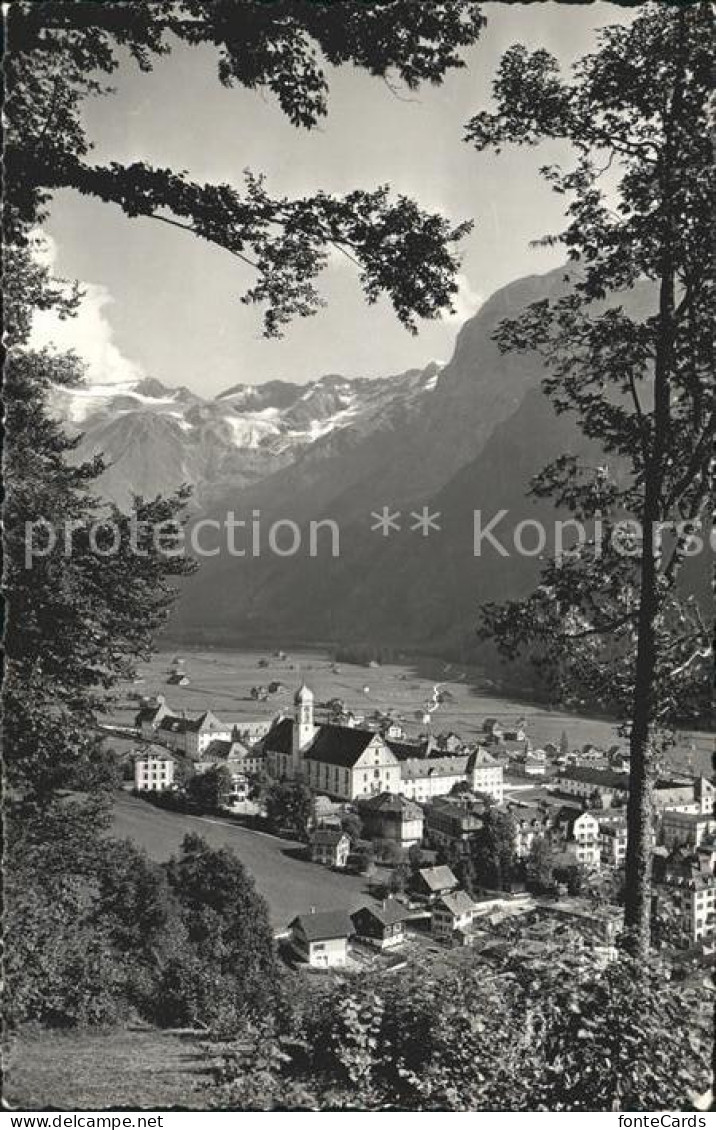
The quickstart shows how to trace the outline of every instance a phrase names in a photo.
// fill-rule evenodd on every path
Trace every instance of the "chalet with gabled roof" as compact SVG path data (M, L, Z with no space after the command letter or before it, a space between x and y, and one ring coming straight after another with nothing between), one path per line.
M395 948L405 942L405 924L410 916L410 911L397 900L389 898L378 904L372 904L362 907L350 916L358 940L379 949Z
M459 885L457 878L447 865L438 865L433 867L421 868L416 874L412 882L414 892L429 901L434 900L457 889Z
M431 917L431 933L438 941L451 942L456 931L466 932L472 924L477 908L472 898L463 889L458 889L440 896L433 905Z
M330 968L346 966L348 940L354 932L353 924L346 911L327 911L317 912L313 910L309 913L300 915L293 919L289 926L291 945L298 958L317 968Z

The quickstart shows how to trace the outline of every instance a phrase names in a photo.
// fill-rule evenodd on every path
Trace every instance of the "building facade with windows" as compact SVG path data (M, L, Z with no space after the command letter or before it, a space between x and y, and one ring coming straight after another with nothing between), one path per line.
M175 758L164 748L158 745L151 745L134 756L134 782L136 790L149 791L163 791L172 787L174 783L175 771Z

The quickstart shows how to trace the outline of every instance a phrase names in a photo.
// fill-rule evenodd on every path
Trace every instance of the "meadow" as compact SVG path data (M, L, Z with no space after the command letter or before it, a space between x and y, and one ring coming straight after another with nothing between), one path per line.
M493 690L482 669L423 658L374 667L342 662L335 665L326 650L300 650L281 659L270 650L227 650L199 648L179 652L162 650L137 672L141 681L125 687L111 720L130 726L138 706L129 696L163 694L174 711L194 713L210 708L222 719L232 724L267 719L291 710L293 693L303 679L313 690L318 704L338 697L358 715L368 715L375 710L391 711L411 737L428 730L436 734L453 730L468 740L477 738L487 717L497 718L508 729L523 720L534 746L558 742L565 731L573 750L589 743L606 748L616 744L625 745L613 720L581 716L500 696ZM686 731L678 735L677 743L667 757L673 769L710 774L714 748L714 734ZM166 684L174 658L182 658L190 684L184 687ZM280 681L282 689L262 703L251 698L251 687ZM427 705L433 701L436 685L449 696L431 715L428 727L422 720Z
M144 849L152 859L162 863L178 852L184 836L190 832L198 833L214 848L229 848L235 853L255 880L257 888L266 900L272 925L278 933L298 914L309 912L312 906L319 910L337 909L354 910L371 901L367 879L362 876L336 872L302 858L302 845L270 834L245 828L227 818L204 816L192 816L164 811L126 794L119 794L115 803L112 834L121 838L128 838Z

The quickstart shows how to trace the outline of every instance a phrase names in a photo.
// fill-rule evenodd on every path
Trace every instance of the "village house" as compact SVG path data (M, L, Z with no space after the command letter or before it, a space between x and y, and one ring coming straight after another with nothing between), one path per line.
M583 748L575 753L574 758L574 764L578 767L582 767L609 768L609 763L606 752L591 744L585 744Z
M667 923L665 933L668 938L671 928L678 929L677 944L687 947L700 943L713 944L716 937L716 879L714 875L701 872L696 861L676 859L667 863L665 876L656 885L655 909L657 918Z
M701 814L716 815L716 786L714 782L702 776L695 781L695 798L698 804Z
M346 867L350 853L350 839L347 834L337 829L325 828L318 828L311 838L311 858L313 862L340 869Z
M235 724L233 728L233 735L249 748L254 747L256 743L261 741L269 731L273 723L269 720L264 719L247 722L243 720Z
M436 748L440 751L449 754L459 753L464 747L465 743L461 737L453 731L446 732L448 733L438 735L435 740Z
M403 740L406 736L406 732L401 724L393 720L386 720L381 724L380 729L382 736L387 739L398 740Z
M533 753L521 754L511 760L510 767L513 772L521 775L533 777L539 776L544 777L546 773L546 761L535 757Z
M694 853L694 857L699 870L705 874L713 874L716 866L716 836L710 835L701 842L696 848Z
M655 811L660 812L667 809L679 811L683 813L701 813L701 802L697 798L697 781L693 779L687 781L658 779L655 784L653 794Z
M410 916L410 911L398 901L388 898L380 904L365 905L350 916L358 940L382 950L397 947L405 942L405 922Z
M181 671L174 671L169 676L166 681L168 685L183 686L189 685L190 680L187 674Z
M487 750L479 746L468 756L466 771L466 778L471 791L484 793L490 796L498 805L503 802L504 794L504 768Z
M139 730L141 737L146 741L152 741L155 737L157 728L162 718L171 713L163 695L157 695L154 701L145 701L136 716L134 722L135 728Z
M456 845L468 843L483 826L482 812L483 806L461 796L436 798L424 807L425 825L425 833L430 842L436 846L446 848Z
M363 826L364 835L368 839L390 840L405 848L422 841L424 826L424 815L421 807L403 796L386 792L357 802Z
M262 750L250 746L240 739L234 729L230 739L221 738L213 739L205 748L201 756L201 764L224 764L233 773L241 773L248 776L261 772L265 762Z
M411 884L413 892L418 896L429 902L433 901L440 897L453 891L459 887L458 880L449 867L445 865L438 865L433 867L421 868L412 879Z
M526 858L529 854L535 841L544 837L547 833L551 826L551 818L547 812L536 806L520 804L511 805L509 809L515 823L514 851L517 858L522 859Z
M437 940L445 942L452 942L456 931L467 932L472 924L477 908L472 898L463 889L459 889L442 895L433 903L431 917L431 934Z
M137 790L148 791L162 791L173 787L175 774L175 758L162 746L153 744L137 753L134 758L134 785Z
M615 804L625 804L628 795L629 779L627 774L616 773L611 770L582 766L568 766L558 774L556 781L557 788L563 794L596 801L598 800L602 807L607 808Z
M171 749L193 759L199 758L210 743L216 739L231 739L232 727L219 720L209 709L196 717L184 715L179 716L167 713L160 718L155 730L155 740L160 741Z
M311 966L317 968L344 968L347 962L348 940L353 933L353 925L347 913L343 911L329 911L317 912L312 909L310 913L297 916L289 925L290 943L297 956Z
M564 849L575 857L577 863L587 868L599 869L601 861L599 823L595 816L589 812L564 806L559 810L555 818L555 828L562 837Z
M661 838L664 845L668 848L684 845L690 845L697 847L707 836L716 831L716 818L710 814L706 814L686 812L676 809L667 809L662 812L661 819Z
M617 868L623 865L626 857L627 839L627 828L625 820L604 822L599 820L599 845L601 861L606 866Z

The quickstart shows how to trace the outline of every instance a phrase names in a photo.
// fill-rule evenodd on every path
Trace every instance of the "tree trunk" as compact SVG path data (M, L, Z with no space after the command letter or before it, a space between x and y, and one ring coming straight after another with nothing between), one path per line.
M676 137L682 124L686 45L684 11L677 14L679 44L676 55L673 93L665 129L665 143L657 171L661 201L663 249L660 272L658 336L655 348L653 434L650 456L646 463L642 523L641 579L634 697L631 716L629 793L627 815L628 837L625 867L625 924L628 946L638 957L646 958L650 946L653 796L651 758L656 710L657 621L661 600L655 542L656 524L668 516L663 513L663 484L668 462L671 384L674 362L674 326L676 270L674 251L676 239L672 173L678 162Z

